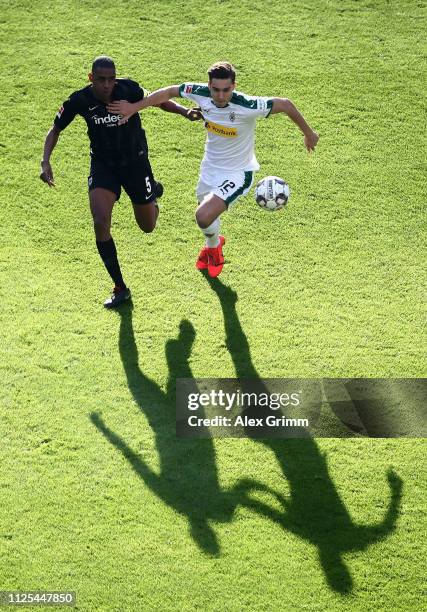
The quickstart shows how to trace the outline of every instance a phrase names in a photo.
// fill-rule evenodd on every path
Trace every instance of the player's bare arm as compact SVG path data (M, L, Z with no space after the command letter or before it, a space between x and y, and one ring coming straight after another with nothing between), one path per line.
M203 117L199 108L189 108L176 103L172 99L158 105L161 109L167 112L178 114L191 121L195 121L199 120Z
M113 101L107 107L107 111L123 115L123 117L120 123L125 122L131 116L137 112L151 106L158 106L169 101L172 97L179 97L179 86L177 85L156 90L138 102L132 103L123 100Z
M297 125L304 135L304 144L309 152L314 150L320 136L311 128L295 105L294 105L292 101L286 98L273 98L273 104L271 114L284 113Z
M61 132L54 124L49 131L46 137L44 145L43 157L41 161L41 166L40 179L49 185L49 187L55 186L52 168L50 162L50 156L58 141L59 136Z
M199 108L188 108L178 104L169 99L168 101L157 104L149 105L158 107L167 112L178 114L191 121L195 121L201 119L202 115ZM122 114L124 119L118 124L125 123L129 118L129 117L135 113L135 107L140 106L140 102L134 103L130 103L124 100L115 101L108 105L108 111L110 112Z

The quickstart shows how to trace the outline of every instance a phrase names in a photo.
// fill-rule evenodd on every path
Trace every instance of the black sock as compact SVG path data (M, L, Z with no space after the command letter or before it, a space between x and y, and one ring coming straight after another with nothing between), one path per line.
M119 265L116 248L113 238L106 241L96 241L97 248L101 258L108 272L116 286L126 288Z

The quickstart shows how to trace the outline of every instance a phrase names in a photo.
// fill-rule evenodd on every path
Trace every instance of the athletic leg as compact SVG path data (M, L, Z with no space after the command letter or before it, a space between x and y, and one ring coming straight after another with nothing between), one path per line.
M151 233L155 228L157 219L159 214L159 210L155 199L148 204L137 204L133 203L134 215L137 223L141 230L147 233Z
M113 281L115 285L113 296L103 304L108 308L115 307L130 297L130 293L123 279L117 255L116 247L113 239L111 235L111 222L113 206L117 198L116 194L108 189L100 188L95 188L89 191L89 200L93 221L97 248L104 265Z
M206 245L199 254L195 267L201 270L206 268L210 276L215 277L219 275L223 268L224 260L222 249L226 239L219 234L220 226L220 215L236 202L239 197L248 193L253 179L253 173L249 171L239 171L234 173L206 173L200 176L196 192L200 203L196 211L196 220L206 238Z
M103 188L94 188L89 193L89 198L90 208L92 216L96 240L100 242L110 241L111 237L111 225L112 211L118 195L107 189Z
M210 249L224 244L224 238L219 236L219 231L220 223L219 216L225 209L219 197L215 198L213 191L217 182L217 176L204 175L200 175L196 191L196 196L198 201L198 205L195 216L198 225L204 234L205 240L205 245L199 253L196 263L196 269L201 270L208 269L208 257Z
M228 209L223 199L212 193L209 193L199 205L196 211L196 220L198 225L206 237L208 247L214 247L218 245L219 241L218 237L219 233L219 216Z
M163 191L163 187L159 188L160 184L155 181L148 157L143 156L136 160L127 168L122 170L121 175L122 184L132 203L136 222L141 230L146 233L151 233L155 228L159 212L156 200L157 194Z
M220 222L220 216L227 208L223 200L214 194L210 193L202 200L196 211L196 220L205 237L205 246L200 252L196 264L196 268L200 270L207 269L210 276L215 277L219 275L223 268L224 260L222 249L225 242L224 236L219 236Z

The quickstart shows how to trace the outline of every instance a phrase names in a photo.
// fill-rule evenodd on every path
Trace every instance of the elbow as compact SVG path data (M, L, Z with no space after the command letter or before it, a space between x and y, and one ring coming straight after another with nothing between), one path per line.
M290 99L286 98L281 98L280 101L281 109L283 113L289 114L289 112L291 112L294 107L294 106Z

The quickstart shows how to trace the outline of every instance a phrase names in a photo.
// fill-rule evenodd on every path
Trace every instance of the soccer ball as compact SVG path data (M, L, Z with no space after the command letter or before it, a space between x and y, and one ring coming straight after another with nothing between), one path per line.
M255 191L255 198L258 205L265 210L270 211L275 211L281 208L287 204L290 194L290 190L288 184L281 178L274 176L269 176L262 179L257 183Z

